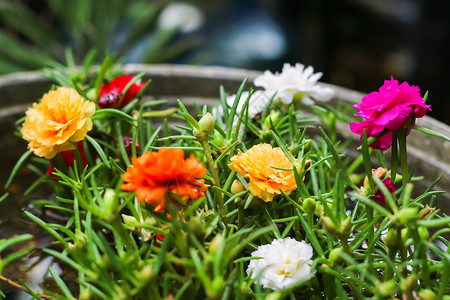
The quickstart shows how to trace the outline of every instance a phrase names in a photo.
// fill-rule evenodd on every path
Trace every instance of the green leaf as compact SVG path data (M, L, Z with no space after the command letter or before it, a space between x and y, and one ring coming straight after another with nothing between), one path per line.
M93 120L100 119L109 116L116 117L125 121L135 126L136 124L136 119L120 110L116 109L109 108L105 108L105 109L98 109L92 117Z
M111 166L106 156L106 155L101 147L95 139L87 135L86 136L86 140L88 140L95 149L99 155L104 164L109 168L111 168Z
M16 175L18 171L23 164L27 159L33 152L32 150L28 150L22 155L15 165L5 185L5 189L7 189Z
M438 137L447 141L448 142L450 142L450 138L446 136L445 135L430 129L420 126L419 126L416 125L411 128L414 129L420 132L427 134L431 136Z

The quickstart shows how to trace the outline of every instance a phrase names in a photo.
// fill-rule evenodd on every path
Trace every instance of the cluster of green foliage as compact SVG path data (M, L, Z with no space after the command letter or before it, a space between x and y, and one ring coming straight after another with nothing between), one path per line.
M95 50L106 57L110 52L122 58L130 57L131 53L138 48L142 54L137 60L141 63L154 63L172 61L194 47L197 43L197 39L192 35L179 39L179 28L163 29L157 27L157 19L161 12L171 1L159 0L148 1L144 0L125 1L121 0L105 0L91 1L87 0L63 1L55 0L25 1L4 0L0 2L0 42L2 46L0 50L0 74L39 69L50 66L55 67L64 60L65 49L72 49L75 60L78 64L82 64L82 60L90 51Z
M279 299L344 299L387 298L419 295L425 299L442 299L449 291L450 254L440 245L449 246L444 234L449 232L450 217L440 215L434 204L437 196L443 192L432 190L437 181L418 196L413 196L414 178L412 174L396 175L398 188L394 194L390 194L379 178L372 177L372 168L380 166L391 170L383 153L369 148L367 139L363 138L360 158L347 157L345 150L351 142L340 140L335 123L352 121L347 109L297 103L286 106L272 100L258 118L248 119L245 109L251 97L240 99L247 82L243 81L235 99L245 102L243 111L237 113L237 100L231 108L227 103L227 92L219 90L222 115L217 115L214 120L214 130L203 131L201 120L213 108L197 106L187 109L180 100L177 109L157 109L167 101L133 101L122 109L98 109L93 118L94 128L88 135L84 144L88 166L84 168L79 157L73 169L56 171L57 180L36 168L39 178L32 188L45 183L54 186L57 197L36 201L35 205L58 211L61 217L57 220L27 212L27 216L54 237L54 245L42 250L77 273L77 288L72 290L53 269L48 270L61 291L45 291L41 294L30 291L36 299L51 297L58 299ZM144 203L138 203L134 194L121 191L121 175L131 163L122 136L129 136L141 146L138 150L133 142L132 157L163 147L181 148L188 153L192 153L210 169L205 178L211 186L204 197L188 204L167 201L167 212L154 212L152 207ZM248 181L228 168L230 157L259 143L267 143L282 150L292 160L298 189L289 194L283 193L268 204L256 198L246 189L236 194L231 193L232 182L236 179L247 189ZM276 291L265 289L245 272L252 251L279 238L290 237L310 243L314 250L312 269L317 273L310 281L286 290ZM105 77L111 79L116 75L108 59L92 78L88 76L90 68L86 67L86 73L49 72L58 83L73 87L88 100L96 101L99 85ZM388 204L384 207L372 200L375 190L381 190ZM29 238L25 236L7 242L1 241L0 249ZM369 189L361 192L362 178L369 175ZM48 160L36 159L38 163L48 166ZM297 166L292 158L297 158L301 165ZM379 164L372 167L371 158ZM307 159L313 162L304 168ZM165 235L164 239L156 238L158 234ZM144 78L145 74L139 74L136 79ZM23 165L27 159L22 159L18 165Z

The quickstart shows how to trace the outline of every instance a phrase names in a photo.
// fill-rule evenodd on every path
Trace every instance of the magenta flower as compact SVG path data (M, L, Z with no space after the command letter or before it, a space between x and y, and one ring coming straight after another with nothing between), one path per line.
M399 85L398 81L391 77L391 80L385 80L384 85L380 88L378 92L375 91L362 98L361 104L352 106L360 110L354 115L365 118L365 121L350 123L350 130L356 134L363 135L364 130L366 130L367 137L376 137L378 139L370 145L371 148L385 151L392 146L392 131L414 124L416 118L420 118L424 116L427 110L431 110L430 105L426 105L419 92L419 87L410 86L406 81Z

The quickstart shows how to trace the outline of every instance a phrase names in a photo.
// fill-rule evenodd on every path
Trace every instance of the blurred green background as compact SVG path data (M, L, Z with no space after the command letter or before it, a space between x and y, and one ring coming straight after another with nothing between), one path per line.
M217 65L262 70L269 69L273 71L281 70L282 64L300 62L324 73L323 81L365 92L376 90L390 76L420 86L423 92L430 90L429 102L432 106L431 116L450 124L449 56L450 2L437 0L345 0L335 1L317 0L313 1L297 0L229 0L189 1L149 0L0 0L0 74L39 69L65 62L66 49L70 49L76 63L82 63L89 51L96 49L98 62L109 53L115 53L122 63L163 63Z

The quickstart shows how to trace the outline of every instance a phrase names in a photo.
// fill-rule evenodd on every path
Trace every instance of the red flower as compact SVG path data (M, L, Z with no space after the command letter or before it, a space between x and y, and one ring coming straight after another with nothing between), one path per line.
M126 182L120 186L123 191L135 192L139 202L144 201L155 206L155 211L160 211L166 209L165 200L169 191L175 194L186 202L190 199L195 200L201 197L205 196L205 191L210 186L205 184L203 179L197 179L206 174L207 170L202 163L199 162L193 154L187 159L184 158L184 151L181 149L167 148L162 148L156 152L150 150L138 158L132 157L132 166L128 167L126 173L122 174L122 178Z
M130 157L132 154L132 140L134 140L130 137L123 137L123 141L126 152ZM139 143L136 140L135 145L136 149L136 153L139 153L140 147Z
M386 205L386 201L385 197L381 191L379 189L373 197L376 202L382 206L384 206ZM390 177L389 177L385 179L384 178L383 183L391 194L392 194L396 191L396 187L394 183L392 181Z
M72 167L76 159L73 150L66 150L68 151L59 152L62 157L64 161L66 168L68 169ZM80 153L83 164L83 166L87 166L87 161L85 155L84 149L82 140L76 143L78 149ZM53 172L55 172L55 168L52 166L48 168L47 173L48 174L54 177ZM55 163L55 166L60 168L57 158L56 157L52 159Z
M134 99L142 88L147 84L145 82L140 84L134 83L130 86L126 93L121 101L120 100L123 94L123 91L127 85L134 77L127 75L117 77L106 84L105 84L100 87L98 105L101 108L120 108L124 106Z

